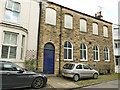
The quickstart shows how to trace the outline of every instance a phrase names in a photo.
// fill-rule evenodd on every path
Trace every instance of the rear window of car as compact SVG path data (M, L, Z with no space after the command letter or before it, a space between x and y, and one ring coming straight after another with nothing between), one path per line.
M70 69L70 70L74 68L75 65L73 64L66 64L62 67L65 69Z

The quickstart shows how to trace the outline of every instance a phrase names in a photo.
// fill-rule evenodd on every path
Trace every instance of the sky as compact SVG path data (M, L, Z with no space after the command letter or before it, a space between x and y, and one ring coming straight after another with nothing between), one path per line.
M100 7L101 7L102 15L104 20L111 22L114 24L118 24L118 3L120 0L48 0L54 2L63 6L76 10L80 12L85 13L92 16L95 16L95 12L96 13L100 11Z

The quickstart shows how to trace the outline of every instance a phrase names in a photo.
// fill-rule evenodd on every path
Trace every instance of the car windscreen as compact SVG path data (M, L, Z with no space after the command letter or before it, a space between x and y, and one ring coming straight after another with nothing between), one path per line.
M66 64L62 67L65 69L70 69L70 70L74 68L75 65L73 64Z

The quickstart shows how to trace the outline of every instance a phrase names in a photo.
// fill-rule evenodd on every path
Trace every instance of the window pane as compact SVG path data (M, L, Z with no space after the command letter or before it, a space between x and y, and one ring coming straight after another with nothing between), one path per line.
M80 49L82 49L82 43L80 46Z
M56 25L56 11L54 9L50 8L46 8L46 16L45 21L47 24Z
M12 9L12 5L13 5L12 1L8 0L7 3L6 8L11 9Z
M82 50L80 50L80 59L83 59L82 54Z
M64 59L67 59L67 49L64 49Z
M86 49L86 47L84 43L83 45L83 49Z
M95 51L93 52L94 58L94 60L96 60L95 55Z
M84 19L80 19L80 31L82 31L86 32L86 21Z
M70 49L68 49L68 59L72 59L72 50Z
M11 44L13 45L17 45L17 35L15 34L11 34Z
M11 16L12 12L8 10L6 10L5 15L5 20L11 21Z
M72 46L70 42L68 42L68 47L71 48L72 48Z
M2 43L6 44L10 44L10 33L6 33L5 31L4 38L4 42Z
M9 58L14 58L15 60L16 56L16 47L10 47L10 54Z
M9 47L7 46L2 46L2 53L1 58L8 58L8 53Z
M67 42L65 42L64 45L64 47L67 47Z
M17 12L13 12L12 20L10 21L17 22L18 18L18 13Z
M18 3L14 3L14 8L12 8L16 11L19 11L19 4Z
M106 55L106 59L109 60L108 56L108 52Z
M96 52L96 60L98 60L98 52Z
M84 58L86 61L86 50L84 50Z
M73 17L71 15L67 15L67 13L64 18L64 22L65 20L64 24L65 28L72 29L73 29Z

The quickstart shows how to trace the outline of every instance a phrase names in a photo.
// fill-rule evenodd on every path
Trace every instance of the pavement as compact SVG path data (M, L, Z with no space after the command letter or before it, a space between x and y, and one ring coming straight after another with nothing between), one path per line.
M72 90L77 90L82 89L86 88L84 89L91 88L114 88L118 89L118 86L120 86L120 79L118 84L118 80L108 81L108 82L96 84L88 86L81 87L78 85L76 85L73 81L72 83L72 79L65 78L61 77L48 77L48 81L46 86L45 87L41 89L36 89L39 90L46 90L46 89L50 90L48 89L53 90L58 90L56 89L61 90L68 89L68 88ZM37 90L35 89L27 88L25 89L21 89L24 90ZM120 90L120 87L119 88Z

